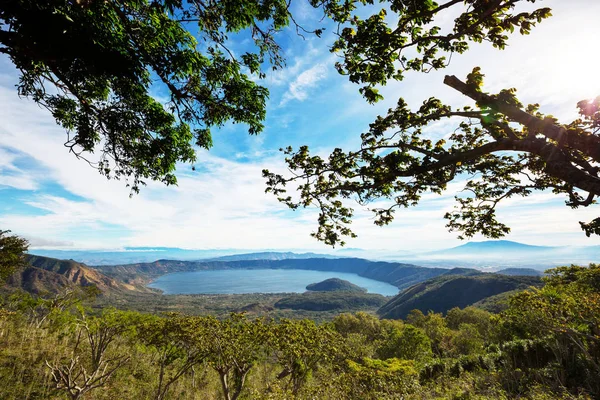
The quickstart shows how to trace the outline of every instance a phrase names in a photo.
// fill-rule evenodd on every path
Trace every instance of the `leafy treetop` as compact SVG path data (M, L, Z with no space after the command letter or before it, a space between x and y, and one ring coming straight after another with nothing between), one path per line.
M9 235L10 231L8 230L0 230L0 283L4 282L6 279L25 264L24 257L24 253L27 251L29 244L27 240L15 235Z
M361 136L362 142L359 150L347 151L337 148L326 158L312 155L306 146L285 149L286 161L294 176L288 177L265 170L269 191L293 209L315 205L320 209L318 230L312 235L330 245L344 244L343 236L356 236L349 226L354 211L342 201L354 197L362 206L378 200L377 207L372 208L378 225L390 224L397 208L417 205L425 192L440 194L456 178L466 179L465 190L456 196L457 207L446 215L449 230L460 232L460 239L479 233L494 239L507 234L511 229L496 218L496 206L501 200L516 196L527 196L538 189L566 195L566 204L573 208L594 204L595 197L600 195L600 137L600 98L577 103L581 117L567 124L560 124L555 118L541 114L537 104L525 106L516 98L516 89L505 89L494 95L483 91L483 73L475 67L464 82L453 76L446 76L444 83L475 101L475 106L455 109L436 98L429 98L415 111L401 98L384 116L379 116ZM357 28L343 28L334 50L341 52L344 61L338 65L342 73L347 73L352 81L367 84L361 90L370 102L381 97L372 91L377 84L384 84L390 79L402 79L406 70L426 70L446 66L443 54L466 51L469 41L488 41L500 49L506 45L507 35L516 28L526 35L534 24L550 16L550 10L544 7L531 12L513 12L521 1L467 1L450 1L442 5L431 2L390 2L390 8L398 16L396 28L390 27L383 11L364 20L340 11L334 17L341 21L348 21ZM459 5L467 8L456 20L453 31L442 33L440 27L430 27L435 17ZM458 118L457 129L442 135L445 139L434 141L428 138L425 131L432 122ZM600 233L600 217L590 222L580 222L587 235ZM286 194L288 184L297 185L299 195L296 199ZM409 47L415 47L416 55L412 58L404 55Z
M212 146L211 127L219 127L228 121L247 124L249 134L258 134L262 129L268 91L250 78L249 74L263 75L261 68L267 61L274 68L280 68L284 62L274 38L275 32L290 23L289 3L283 0L220 1L210 0L135 0L128 1L60 0L5 0L0 8L0 53L6 54L20 72L19 95L28 97L51 112L56 121L69 132L65 146L79 158L83 158L108 177L128 178L134 193L148 179L160 181L168 185L177 183L174 173L176 162L195 162L194 145L207 149ZM226 45L238 33L252 36L255 46L253 51L235 56ZM165 90L166 105L151 95L157 90ZM99 152L99 160L87 160L92 152Z

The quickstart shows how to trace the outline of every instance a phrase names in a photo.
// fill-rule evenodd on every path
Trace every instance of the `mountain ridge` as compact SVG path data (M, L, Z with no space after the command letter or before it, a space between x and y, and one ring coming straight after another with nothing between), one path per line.
M392 284L400 289L405 288L415 283L447 273L450 269L440 268L428 268L406 263L393 263L381 261L373 261L357 258L311 258L307 259L265 260L223 261L196 261L158 260L152 263L142 263L112 266L95 266L99 271L128 283L141 283L141 278L148 283L153 279L161 275L174 272L188 272L201 270L228 269L297 269L355 273L360 276Z
M29 292L38 294L44 292L57 293L69 287L82 287L95 286L101 293L106 294L116 291L146 291L132 285L118 281L101 273L97 270L72 260L63 260L40 256L30 255L26 255L26 267L12 275L7 282L7 287L12 289L19 288Z
M491 267L498 268L521 267L532 267L541 270L560 265L568 265L572 263L586 264L600 259L600 246L541 246L506 240L490 240L469 242L451 248L420 252L400 250L372 250L353 248L338 249L333 253L320 253L300 251L281 251L269 250L257 251L238 249L213 249L195 250L156 246L136 247L126 247L124 251L100 251L31 249L30 254L63 259L74 259L90 265L120 265L155 262L156 260L199 261L216 260L227 261L255 259L324 258L357 258L440 267L475 267L480 268Z
M455 307L463 308L491 297L507 292L518 290L523 290L531 286L539 286L542 282L539 277L531 276L512 276L488 273L483 273L474 275L444 275L421 282L404 290L381 307L378 312L381 318L388 319L405 318L411 310L417 309L425 313L432 311L438 313L444 313Z

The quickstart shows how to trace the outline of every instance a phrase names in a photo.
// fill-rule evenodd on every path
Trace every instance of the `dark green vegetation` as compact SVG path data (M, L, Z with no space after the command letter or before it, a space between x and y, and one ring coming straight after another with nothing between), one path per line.
M366 292L367 290L352 283L348 281L337 278L331 278L320 282L307 285L306 289L310 291L321 292L334 292L338 291L361 292Z
M295 294L281 299L274 304L275 308L284 309L315 311L328 311L335 310L339 311L350 310L362 310L377 309L386 303L386 297L378 294L368 294L360 291L356 292L350 291L335 291L331 292L307 292L300 294Z
M154 315L106 308L100 311L89 310L91 299L84 300L73 294L45 298L23 294L4 295L0 304L0 359L1 398L9 399L272 399L481 399L591 399L600 397L600 284L600 266L592 265L588 268L571 266L550 270L541 287L528 289L513 296L506 310L496 315L474 307L450 309L446 314L411 311L404 320L382 320L364 312L339 314L331 322L319 324L308 320L249 318L238 313L222 318L181 314Z
M524 276L506 276L495 274L476 274L471 276L457 275L448 275L435 278L415 285L399 294L382 307L378 313L383 318L393 319L404 318L414 309L444 313L455 307L463 308L490 297L506 292L526 289L531 286L541 286L541 281L538 277Z
M495 272L498 274L513 276L542 276L544 272L529 268L506 268Z
M28 247L28 241L15 235L9 235L10 231L6 231L0 230L0 282L2 282L17 270L25 265L24 254Z
M219 127L229 121L247 124L250 135L262 131L268 90L251 79L264 76L261 70L265 62L275 69L283 65L279 47L274 40L273 34L290 22L286 1L205 2L196 0L70 1L5 0L0 8L0 53L6 54L20 72L19 94L30 98L47 109L68 133L66 147L78 157L88 161L107 177L132 178L129 183L135 192L146 178L176 184L174 172L176 162L195 162L194 145L207 149L212 146L210 127ZM252 51L234 57L226 44L235 37L253 40L255 45ZM165 107L150 94L153 89L167 92L168 102ZM93 152L100 154L99 158L89 159Z

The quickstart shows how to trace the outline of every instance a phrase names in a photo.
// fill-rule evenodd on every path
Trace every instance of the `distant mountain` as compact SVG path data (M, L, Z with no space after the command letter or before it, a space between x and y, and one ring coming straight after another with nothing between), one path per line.
M90 265L105 265L126 264L155 261L159 259L194 260L206 259L239 253L243 253L248 251L230 249L220 250L192 250L176 248L162 247L127 247L119 251L113 250L109 251L95 250L60 250L30 249L29 254L62 259L72 259Z
M490 254L501 253L505 255L511 255L505 252L532 252L534 253L550 251L558 248L559 247L541 246L529 245L517 242L505 240L496 240L492 241L470 242L456 247L432 252L425 253L425 254L438 256L443 255L463 255L476 256L482 254L486 255Z
M230 255L218 257L210 259L212 261L233 261L256 260L278 260L297 259L320 258L340 258L340 256L314 253L310 252L306 253L280 252L258 252L256 253L250 253Z
M45 257L28 255L27 260L28 266L8 279L8 288L20 288L31 293L38 293L45 292L56 293L61 291L68 287L79 287L93 286L97 287L102 293L108 293L114 291L135 291L140 290L133 286L118 281L103 274L98 271L83 264L70 260L61 260Z
M504 275L515 276L541 276L545 275L541 271L529 268L505 268L507 269L502 269L495 272L495 273Z
M247 250L233 249L194 250L165 247L126 247L120 251L76 250L54 250L34 249L30 250L30 254L61 259L72 259L90 265L117 265L152 262L163 259L187 261L209 260L232 261L267 259L271 260L288 259L323 258L334 258L345 257L341 255L320 254L309 252L302 253L269 251L259 252L251 252Z
M367 291L366 289L352 283L348 281L337 278L331 278L320 282L307 285L306 288L308 291L319 292L337 292L341 291L346 292L351 292L366 293Z
M491 267L504 269L529 267L541 271L561 265L578 264L584 265L600 261L600 246L535 246L507 240L493 240L491 241L471 242L453 248L416 254L401 257L403 261L429 266L443 266L448 267L453 266L482 268L483 267Z
M489 297L506 292L525 289L530 286L536 286L541 284L541 280L537 277L527 276L509 276L496 274L482 273L468 276L460 275L446 275L434 278L417 284L403 291L382 307L377 313L383 318L392 319L405 318L411 310L418 309L425 313L431 311L444 313L455 307L463 308Z

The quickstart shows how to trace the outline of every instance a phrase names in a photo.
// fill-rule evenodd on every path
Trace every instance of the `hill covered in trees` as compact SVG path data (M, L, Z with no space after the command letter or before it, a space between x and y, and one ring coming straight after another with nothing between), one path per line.
M318 292L336 292L340 291L349 292L366 292L367 290L352 283L348 281L337 278L331 278L320 282L307 285L306 289L309 291Z
M455 307L463 308L487 298L507 292L526 289L531 286L540 286L542 281L538 277L528 276L510 276L485 273L487 274L461 275L447 275L434 278L417 284L405 290L396 296L381 308L378 312L381 317L391 319L405 318L414 308L425 312L432 311L438 313L444 313Z
M333 291L331 292L325 291L323 292L307 292L300 294L294 294L288 297L284 297L275 303L274 306L279 309L303 310L312 311L353 310L377 309L386 303L386 297L378 294L371 294L362 292L344 291Z

